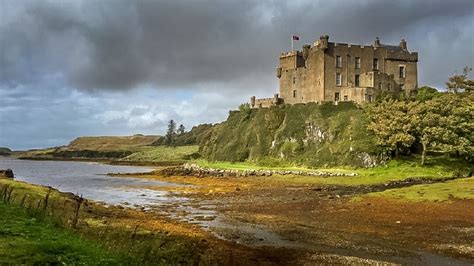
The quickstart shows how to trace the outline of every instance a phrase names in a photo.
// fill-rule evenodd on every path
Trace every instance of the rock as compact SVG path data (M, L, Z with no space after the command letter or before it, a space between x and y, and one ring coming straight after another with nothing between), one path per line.
M13 179L14 177L14 175L12 169L8 169L4 170L0 170L0 178L9 178Z

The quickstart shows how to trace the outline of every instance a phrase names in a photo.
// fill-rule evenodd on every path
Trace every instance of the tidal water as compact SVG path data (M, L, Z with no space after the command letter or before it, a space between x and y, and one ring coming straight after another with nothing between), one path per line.
M159 212L171 218L184 222L195 224L211 232L220 238L255 245L295 246L294 244L282 239L277 235L265 228L243 223L224 216L216 211L214 205L203 202L194 202L182 195L172 194L165 190L147 189L148 186L176 186L181 187L189 185L168 182L108 175L110 173L140 173L152 171L152 168L144 167L111 165L89 162L19 160L0 156L0 169L12 169L17 180L39 185L50 186L64 192L69 192L80 195L88 199L111 205L120 205L130 207L138 207ZM237 235L245 236L238 240L233 239Z
M109 173L139 173L152 171L154 169L148 167L132 166L110 165L92 162L47 161L20 160L9 158L4 158L0 157L0 169L12 169L17 180L39 185L50 186L64 192L71 192L92 200L103 202L107 204L124 205L134 205L142 207L150 207L180 201L185 199L169 195L166 191L146 189L145 186L172 186L179 185L173 183L135 178L111 176L107 175Z

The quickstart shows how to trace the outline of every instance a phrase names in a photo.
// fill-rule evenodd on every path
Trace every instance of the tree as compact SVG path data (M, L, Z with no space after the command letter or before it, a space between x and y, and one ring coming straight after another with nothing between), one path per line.
M416 98L417 101L423 102L429 100L430 100L443 94L436 89L428 86L424 86L422 87L417 89Z
M179 126L177 131L178 135L181 135L185 133L185 128L183 124L179 124L181 125Z
M410 116L415 129L414 134L423 146L421 164L425 164L427 149L436 147L439 151L446 152L450 152L454 151L460 154L467 154L469 157L474 151L473 145L474 119L474 95L471 94L466 96L458 94L445 94L441 96L425 102L420 102L413 106L409 111Z
M176 123L172 120L170 120L168 124L168 129L165 137L165 141L166 145L173 145L175 140L176 132Z
M474 89L474 82L473 80L468 78L469 73L473 70L472 69L471 67L465 67L462 74L456 74L449 78L449 80L446 84L448 91L456 93L463 91L466 92L472 92Z
M377 144L385 148L390 151L394 151L397 158L400 152L404 148L409 148L415 140L412 134L413 128L408 112L409 108L411 108L412 102L401 101L389 99L373 105L369 105L367 110L368 112L370 121L368 127L376 136Z
M246 103L239 105L239 110L242 116L243 121L244 120L250 118L250 115L252 110L249 103Z

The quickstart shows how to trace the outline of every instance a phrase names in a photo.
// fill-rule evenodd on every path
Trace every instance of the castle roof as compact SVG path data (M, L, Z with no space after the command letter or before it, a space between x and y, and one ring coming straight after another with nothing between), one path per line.
M385 48L390 51L393 52L399 52L404 50L399 46L393 45L388 45L382 44L381 47Z

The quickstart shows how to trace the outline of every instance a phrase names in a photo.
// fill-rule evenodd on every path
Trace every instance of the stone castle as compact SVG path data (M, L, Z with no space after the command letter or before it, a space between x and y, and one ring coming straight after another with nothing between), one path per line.
M290 104L314 102L328 102L351 101L359 103L364 102L371 102L384 95L392 95L397 97L401 94L409 95L415 92L417 88L417 69L418 53L408 51L406 42L403 38L397 46L381 44L378 38L369 46L329 42L329 35L324 35L312 45L303 45L302 50L282 53L279 59L280 65L276 70L279 81L279 94L275 94L273 98L256 99L255 96L251 97L250 104L252 108L267 107L280 104Z

